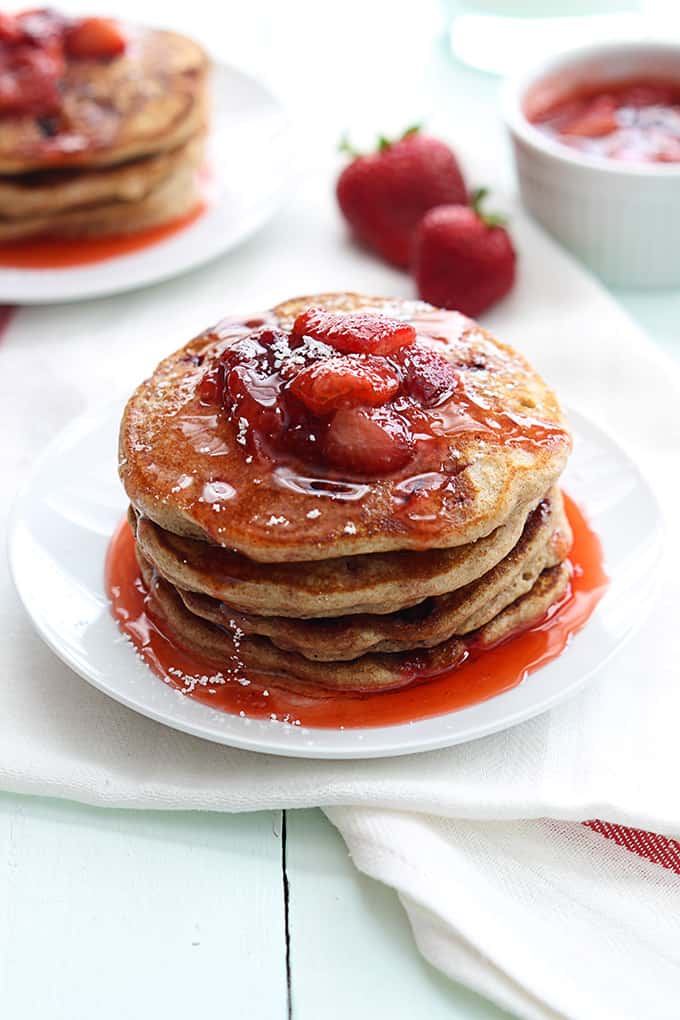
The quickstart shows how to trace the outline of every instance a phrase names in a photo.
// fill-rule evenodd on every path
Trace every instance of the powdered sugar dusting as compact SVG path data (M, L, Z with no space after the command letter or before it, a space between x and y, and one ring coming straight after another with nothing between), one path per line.
M265 522L267 527L282 526L289 526L290 522L284 515L271 515L269 519Z

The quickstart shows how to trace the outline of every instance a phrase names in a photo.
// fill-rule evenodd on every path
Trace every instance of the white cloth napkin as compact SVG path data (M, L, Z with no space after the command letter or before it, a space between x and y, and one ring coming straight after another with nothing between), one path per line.
M0 669L4 685L0 719L0 786L7 790L72 798L103 806L234 811L322 805L343 834L358 867L399 890L420 950L437 966L523 1017L580 1020L674 1020L680 983L680 879L673 872L636 857L578 822L594 818L680 835L677 758L680 711L680 555L676 528L669 529L662 594L640 631L581 696L539 718L467 746L385 761L315 762L278 759L212 745L155 724L107 699L61 665L41 643L19 605L5 570L0 577ZM336 288L409 296L410 281L350 247L322 179L301 177L287 211L242 250L180 280L130 295L78 305L20 310L0 344L0 498L3 526L15 485L30 469L33 457L61 426L87 406L130 389L158 360L208 323L231 311L255 311L287 296ZM652 479L672 517L680 495L680 385L677 369L650 344L605 292L515 210L512 224L520 255L520 281L513 295L486 321L499 335L524 350L569 403L617 434Z

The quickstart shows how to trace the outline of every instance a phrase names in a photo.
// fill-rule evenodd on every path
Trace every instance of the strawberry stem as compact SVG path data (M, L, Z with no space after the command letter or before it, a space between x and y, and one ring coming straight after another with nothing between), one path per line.
M415 123L405 129L403 133L395 141L401 141L419 132L422 127L422 123ZM394 144L395 139L391 139L381 134L378 139L378 151L382 152Z
M341 138L338 144L338 151L353 158L358 157L363 154L350 143L348 135L344 134Z
M488 189L483 187L474 191L471 196L471 206L475 212L488 228L505 226L507 222L507 218L501 214L487 213L482 210L481 206L488 194Z

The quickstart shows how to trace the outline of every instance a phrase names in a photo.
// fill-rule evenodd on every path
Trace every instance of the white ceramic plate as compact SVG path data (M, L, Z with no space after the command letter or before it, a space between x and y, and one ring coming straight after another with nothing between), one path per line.
M640 620L641 608L649 605L660 547L661 519L656 500L635 466L619 446L591 422L573 412L570 417L575 436L575 450L564 480L565 488L583 506L603 542L611 585L590 621L560 657L532 675L518 687L472 707L409 724L348 730L315 729L228 715L187 698L154 676L122 637L110 613L103 582L104 560L109 539L127 504L115 472L116 440L122 406L107 406L76 420L47 448L18 497L10 526L9 551L11 570L22 601L42 638L64 662L100 690L131 708L158 721L212 741L263 752L305 757L340 758L388 756L442 747L474 739L511 726L544 711L578 690L603 666Z
M288 124L282 109L275 99L263 86L240 71L222 64L215 64L212 74L212 117L208 148L208 161L211 175L207 211L191 225L168 238L141 250L88 265L53 269L0 269L0 303L32 304L79 300L117 293L158 282L189 270L227 251L243 241L267 221L280 203L287 178L289 155Z

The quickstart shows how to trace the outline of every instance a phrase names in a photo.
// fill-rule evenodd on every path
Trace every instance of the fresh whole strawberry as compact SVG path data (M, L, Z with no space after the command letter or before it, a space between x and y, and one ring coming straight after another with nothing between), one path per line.
M409 268L415 231L424 214L435 205L467 202L466 187L455 155L444 142L421 133L418 127L411 127L396 142L381 138L376 152L364 155L358 154L345 143L342 148L354 157L339 176L336 192L341 211L358 239L379 253L386 261L403 268Z
M500 217L481 213L480 205L487 191L481 188L473 197L472 205L443 205L430 210L421 221L415 240L413 270L420 298L436 306L456 310L474 317L505 296L514 285L516 257L510 237Z

